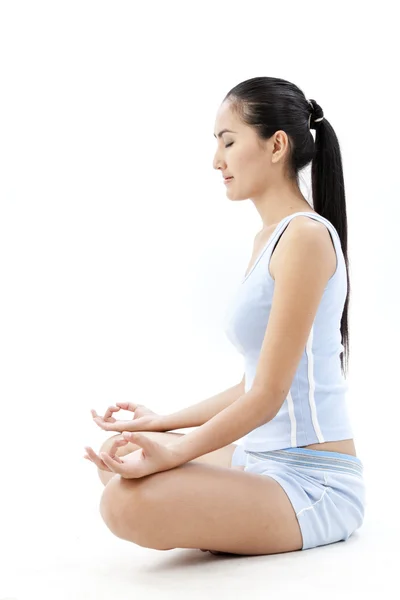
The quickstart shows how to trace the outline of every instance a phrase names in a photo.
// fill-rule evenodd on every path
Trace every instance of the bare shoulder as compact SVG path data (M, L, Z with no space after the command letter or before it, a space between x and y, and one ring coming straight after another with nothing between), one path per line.
M271 276L275 279L276 268L278 267L280 262L286 259L289 253L293 253L302 246L308 245L310 252L321 252L325 259L328 268L331 272L331 276L335 273L337 261L336 254L329 230L322 222L301 215L293 218L285 229L284 233L275 248L270 261L270 269Z

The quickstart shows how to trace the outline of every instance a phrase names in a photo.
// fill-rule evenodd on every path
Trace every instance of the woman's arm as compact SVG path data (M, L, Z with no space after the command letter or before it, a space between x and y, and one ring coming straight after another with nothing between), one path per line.
M168 445L174 453L177 460L177 466L232 443L241 438L254 429L269 421L274 416L269 408L277 403L277 395L275 394L274 401L270 400L253 389L241 395L238 399L196 430L182 436L179 440ZM282 393L278 395L282 403L284 398Z
M161 415L160 419L161 421L162 431L168 431L181 428L186 428L200 426L207 422L220 412L229 406L239 398L244 392L245 376L244 374L241 382L215 395L188 407L168 415Z
M184 436L169 446L176 454L177 464L181 464L234 442L274 418L279 411L288 394L300 360L306 348L320 302L329 279L332 275L332 244L326 227L309 221L300 227L292 227L290 234L285 236L279 245L280 250L277 254L274 275L275 283L271 309L251 388L233 403L196 430Z

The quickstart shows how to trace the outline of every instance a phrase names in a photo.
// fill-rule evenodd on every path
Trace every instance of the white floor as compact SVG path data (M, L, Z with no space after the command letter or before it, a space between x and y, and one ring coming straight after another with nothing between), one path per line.
M32 456L18 474L10 464L9 474L2 479L0 600L93 600L115 600L131 598L188 598L215 599L225 592L231 598L239 598L250 592L252 598L303 598L318 597L326 599L365 598L377 593L386 598L395 597L400 556L398 546L400 528L395 490L388 484L389 467L378 466L379 461L363 453L368 499L364 525L347 541L309 550L270 556L222 557L192 549L178 549L164 552L143 548L117 538L106 528L98 512L98 503L103 486L86 461L72 456L75 471L64 471L62 476L54 474L55 457L49 457L41 469L42 457ZM64 455L65 464L72 458Z

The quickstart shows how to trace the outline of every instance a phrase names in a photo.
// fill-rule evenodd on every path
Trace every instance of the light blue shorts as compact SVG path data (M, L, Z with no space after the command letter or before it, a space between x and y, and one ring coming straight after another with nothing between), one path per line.
M299 523L303 539L302 550L346 540L362 525L364 518L366 496L362 462L359 458L346 454L301 448L289 448L281 450L262 452L253 452L245 451L242 445L237 445L232 458L232 466L237 465L245 466L244 471L269 476L276 480L283 488L290 500Z

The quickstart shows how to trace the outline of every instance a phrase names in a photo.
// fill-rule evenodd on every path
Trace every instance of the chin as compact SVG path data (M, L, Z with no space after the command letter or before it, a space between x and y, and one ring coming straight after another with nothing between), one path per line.
M231 192L230 194L230 190L226 190L226 196L232 201L240 201L245 200L247 199L247 195L246 197L242 195L234 194Z

